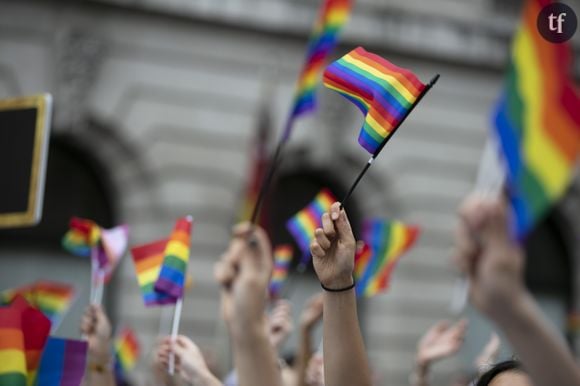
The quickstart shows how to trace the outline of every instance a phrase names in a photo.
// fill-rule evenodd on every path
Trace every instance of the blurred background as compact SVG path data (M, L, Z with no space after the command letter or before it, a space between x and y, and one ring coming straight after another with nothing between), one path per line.
M126 221L130 226L132 245L168 236L176 218L189 213L195 217L190 268L195 284L186 296L181 331L211 353L223 373L230 367L226 332L219 320L219 290L213 279L213 265L228 243L231 225L237 221L254 160L252 153L262 132L272 150L287 116L309 33L321 2L312 0L95 0L80 1L0 0L0 99L49 91L56 98L42 223L34 228L0 231L0 290L42 278L66 281L84 289L56 335L78 337L79 318L88 300L89 263L64 252L59 244L72 215L90 218L107 227ZM491 114L502 83L511 37L518 21L521 1L489 0L358 0L333 59L360 45L418 74L424 83L440 72L440 81L389 144L354 195L348 209L357 229L368 216L391 216L424 227L419 244L400 262L389 293L361 302L360 314L368 351L382 384L406 385L418 339L437 319L456 318L449 309L456 277L448 262L457 205L474 187L483 148L492 125ZM369 157L355 141L363 119L355 107L336 94L320 86L317 113L298 120L264 216L275 244L292 240L283 227L288 218L304 206L326 185L340 198ZM580 249L580 184L577 180L565 199L533 234L528 243L527 283L556 327L573 344L573 336L567 328L567 317L577 303ZM144 308L131 261L126 257L106 293L106 303L114 322L134 327L147 353L158 334L160 310ZM470 372L473 359L488 339L490 327L469 307L470 330L461 355L434 368L436 384L447 384L458 372ZM292 297L297 315L305 298L320 288L313 272L293 279ZM146 357L142 357L136 379L146 379ZM579 58L580 33L572 40ZM296 341L292 338L284 350L291 353ZM566 2L580 12L580 1ZM580 74L580 59L576 61L576 74Z

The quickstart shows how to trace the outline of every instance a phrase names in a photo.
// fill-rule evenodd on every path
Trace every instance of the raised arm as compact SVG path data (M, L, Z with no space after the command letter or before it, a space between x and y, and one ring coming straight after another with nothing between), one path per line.
M303 311L300 320L299 343L294 368L296 372L296 386L306 386L306 376L307 370L312 354L312 336L313 330L322 317L323 313L323 294L317 294L309 299L306 306Z
M507 210L503 202L488 201L473 197L465 201L460 212L461 220L456 235L456 250L453 256L457 266L471 281L470 299L473 304L502 330L531 377L535 386L580 386L580 372L571 354L560 337L546 320L532 297L525 287L523 278L524 272L524 254L520 246L512 240L508 227Z
M281 376L276 353L269 341L267 330L267 321L265 315L267 289L272 268L272 260L270 243L264 231L259 228L253 228L249 223L235 227L233 238L228 249L216 267L215 272L216 278L222 287L222 313L228 325L232 341L234 361L238 379L238 386L281 386Z
M452 325L447 321L441 321L431 327L420 340L417 346L414 371L410 378L410 382L411 386L429 386L429 374L431 366L438 361L456 354L461 347L465 336L467 324L465 320L461 320Z
M113 372L111 352L111 326L109 320L100 305L90 305L86 310L83 316L81 324L81 331L88 341L88 365L83 384L86 386L116 386Z
M340 203L333 203L329 213L324 213L322 217L323 228L316 230L314 239L311 244L314 266L319 279L325 289L323 302L324 306L323 329L323 344L325 375L326 384L334 386L371 386L371 374L358 321L353 277L354 259L356 244L345 210L340 210Z

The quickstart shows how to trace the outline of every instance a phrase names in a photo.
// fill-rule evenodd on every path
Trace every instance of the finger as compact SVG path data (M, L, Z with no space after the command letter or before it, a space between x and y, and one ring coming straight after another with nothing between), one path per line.
M335 226L331 218L329 213L323 213L321 220L322 220L322 225L324 233L327 237L328 239L332 240L335 238L336 234Z
M342 242L351 242L354 247L355 242L350 223L348 219L347 215L344 209L339 211L338 217L335 221L335 225L337 233L340 238ZM333 213L337 213L338 209L339 209L340 205L339 203L334 203L331 209Z
M236 271L234 267L230 262L226 261L218 261L214 266L214 276L217 282L223 287L229 287L234 278L236 274Z
M322 247L320 246L316 240L313 240L310 245L310 250L313 256L317 258L321 258L325 256L327 254L326 253Z
M319 228L315 230L315 237L318 243L325 250L331 247L331 242L327 237L322 229Z

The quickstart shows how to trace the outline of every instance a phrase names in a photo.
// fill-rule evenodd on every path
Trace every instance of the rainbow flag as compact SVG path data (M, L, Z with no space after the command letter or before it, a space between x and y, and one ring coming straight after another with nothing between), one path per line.
M279 296L283 285L287 277L290 265L293 255L293 249L291 245L279 245L274 250L274 265L269 287L270 297L275 298Z
M27 302L19 296L12 304L16 307L22 308L22 329L24 336L25 353L27 372L27 385L31 386L35 384L38 368L40 363L41 355L50 333L51 329L51 321L47 318L43 312L29 306Z
M163 262L165 249L168 243L168 239L164 239L131 248L131 252L135 268L136 277L143 297L145 306L150 306L172 304L176 302L177 298L155 291L154 286L161 270L161 266Z
M359 267L356 267L358 278L356 285L356 292L358 296L370 297L375 295L388 289L391 274L400 258L400 257L412 247L418 238L420 230L415 226L409 226L397 221L377 219L373 219L364 222L363 227L363 238L366 245L370 248L371 256L359 259ZM368 262L363 270L363 264L366 260Z
M92 248L97 245L100 239L100 228L96 223L91 220L76 217L72 217L69 223L69 230L64 236L62 242L63 248L74 255L81 257L91 257Z
M75 255L82 257L91 257L96 268L105 271L105 282L109 281L115 268L126 251L128 244L129 229L125 224L109 229L102 228L92 220L73 217L69 224L69 230L64 236L62 242L64 249Z
M22 326L22 310L14 307L2 307L0 310L0 385L23 386L27 386L27 370L25 344Z
M41 311L50 321L54 330L60 323L76 297L76 292L73 286L65 283L56 282L41 280L15 289L5 290L0 294L6 304L12 303L17 296L21 296L33 307Z
M352 8L351 0L325 0L313 28L308 45L305 61L297 82L292 111L290 115L290 122L295 118L314 109L316 105L315 94L316 88L320 80L320 75L324 67L326 59L334 49L338 41L338 36L341 29L348 19ZM285 139L290 135L291 124L289 123L284 134Z
M53 326L58 326L64 316L70 307L76 297L76 293L75 288L71 285L63 283L47 281L38 281L33 285L34 289L33 299L34 300L32 305L40 310L51 322Z
M372 252L369 246L365 242L362 247L356 251L355 258L355 264L354 275L355 281L362 277L363 274L370 262L372 257Z
M321 190L312 202L306 207L299 212L287 222L286 226L289 232L292 234L303 254L301 264L304 265L308 263L310 256L310 243L314 236L315 230L322 226L321 217L324 212L328 212L331 206L336 200L334 196L327 188Z
M164 293L175 298L180 298L183 296L190 251L190 245L192 222L191 215L183 218L178 219L166 247L160 273L154 285L155 291Z
M325 86L338 92L356 105L366 117L358 139L360 145L375 156L384 141L407 115L417 99L424 91L426 87L411 71L398 67L377 55L368 52L361 46L329 65L324 74L323 81Z
M42 354L36 382L36 386L80 386L85 372L87 353L87 342L85 341L49 337Z
M134 368L138 360L140 353L140 346L134 331L125 327L121 331L114 343L115 353L115 370L117 377L122 378Z
M552 2L548 0L528 0L524 8L522 23L514 38L509 69L504 87L495 112L495 127L507 168L507 189L511 205L515 235L521 240L547 212L549 208L563 196L573 176L580 151L580 95L572 77L572 49L569 43L552 44L541 36L537 28L537 17L541 9Z

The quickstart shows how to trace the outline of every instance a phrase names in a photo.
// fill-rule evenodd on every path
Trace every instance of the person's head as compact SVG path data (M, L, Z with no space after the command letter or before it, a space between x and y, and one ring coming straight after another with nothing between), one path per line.
M514 360L508 360L497 364L481 375L476 383L476 386L532 386L531 380L519 362Z

